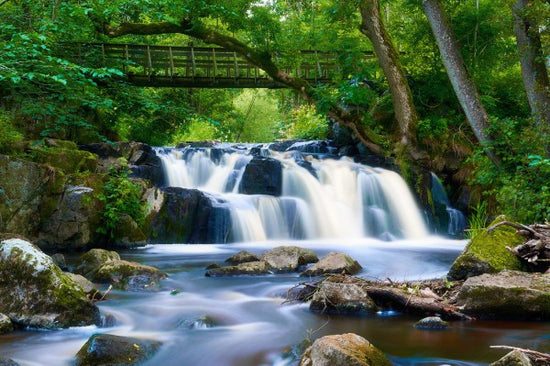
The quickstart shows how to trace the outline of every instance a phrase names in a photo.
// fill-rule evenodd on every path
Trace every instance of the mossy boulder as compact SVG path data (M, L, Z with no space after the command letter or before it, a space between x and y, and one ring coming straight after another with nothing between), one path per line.
M328 274L342 274L353 275L359 272L362 268L359 263L348 255L343 253L330 252L318 262L313 265L300 274L300 276L316 276Z
M228 263L235 265L242 263L258 261L261 260L256 255L250 252L245 250L240 251L224 261Z
M95 324L99 322L100 317L98 308L87 298L82 288L60 269L50 258L30 242L19 239L8 239L0 242L0 312L4 313L17 325L41 328L59 328Z
M316 262L319 260L316 254L311 250L293 246L280 246L265 252L262 258L274 272L283 273L297 271L300 266Z
M310 306L310 310L315 313L353 315L362 315L375 313L379 310L377 306L359 282L355 281L346 281L347 277L339 277L328 278L320 283L311 300Z
M500 359L490 364L489 366L535 366L535 365L528 356L524 353L518 350L513 350Z
M472 276L476 276L485 273L497 273L505 269L514 270L523 270L524 266L518 258L505 248L508 247L514 247L523 243L525 238L516 233L515 229L511 227L503 225L490 232L484 230L473 238L453 264L447 276L450 281L462 280ZM503 216L501 216L489 225L492 226L507 219Z
M443 330L449 328L449 323L443 320L438 316L434 316L430 317L427 317L420 320L416 323L414 325L415 328L425 330Z
M31 153L33 160L38 163L54 167L61 170L67 174L72 174L85 171L95 172L97 165L97 156L87 151L79 150L75 143L68 141L49 139L32 147Z
M93 283L81 275L69 272L65 272L74 282L78 284L89 297L95 296L96 299L102 296L102 295L96 288Z
M268 264L264 261L255 261L249 262L241 263L235 266L230 266L214 268L208 269L205 275L209 277L238 276L239 275L262 275L271 273Z
M480 319L523 320L550 320L550 275L507 270L496 274L486 274L468 278L464 283L456 296L456 305L460 307L464 313Z
M78 366L92 366L99 365L106 366L135 365L146 361L153 357L163 343L157 341L128 337L124 337L107 334L96 334L91 336L78 352L76 356L76 360L75 364Z
M121 260L120 256L117 252L113 251L109 251L104 249L94 248L85 253L79 257L75 265L73 272L80 274L88 278L92 277L94 273L99 267L108 262Z
M146 243L147 238L136 221L129 215L125 214L120 214L118 221L117 226L114 230L115 246L129 248L138 246Z
M156 268L133 262L122 260L109 261L100 266L94 273L91 280L95 282L112 284L116 288L132 291L153 291L159 289L161 280L168 276Z
M8 333L14 330L14 328L13 324L11 320L7 315L0 313L0 334Z
M299 366L324 366L335 365L358 366L391 366L391 363L384 354L364 338L358 335L350 333L339 335L329 335L315 340L311 347L307 348L300 361Z

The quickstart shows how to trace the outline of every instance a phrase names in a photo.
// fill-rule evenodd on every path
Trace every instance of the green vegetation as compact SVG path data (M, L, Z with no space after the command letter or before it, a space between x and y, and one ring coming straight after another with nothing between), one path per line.
M143 224L145 217L145 210L141 202L140 187L129 180L127 166L123 165L120 167L111 169L109 175L109 179L105 185L104 190L98 199L106 204L101 214L103 221L103 225L97 230L101 233L105 235L110 239L116 239L116 234L121 218L125 215L129 215L137 224Z
M54 138L83 143L111 140L135 140L154 145L173 145L183 141L211 139L241 142L269 141L280 138L318 139L332 137L332 123L339 123L352 128L359 140L367 144L377 155L392 156L403 167L421 166L446 178L444 184L453 188L469 186L471 208L483 202L489 217L502 212L514 219L526 223L550 219L550 170L549 155L550 137L548 114L537 113L530 103L532 95L547 91L549 86L525 87L514 27L514 19L509 0L450 1L440 2L449 18L468 72L477 88L488 116L490 147L481 147L452 87L442 62L445 57L438 48L421 2L409 0L380 1L381 21L398 53L396 57L404 71L415 111L409 125L402 125L402 113L395 112L402 107L383 72L386 61L366 56L374 46L360 29L372 1L337 1L333 0L256 2L251 1L190 0L180 4L165 0L152 2L139 0L39 2L11 0L0 3L0 153L21 154L36 140ZM121 70L105 64L100 50L84 62L78 58L76 44L96 42L166 45L222 46L251 59L267 73L291 89L281 90L142 88L128 85ZM331 84L305 84L295 72L305 57L299 50L315 50L337 54ZM540 40L541 47L535 61L544 63L549 51L550 4L542 0L530 0L529 7L518 14L536 29L530 35ZM496 166L483 153L492 150L499 162ZM119 27L123 23L138 23L139 31ZM475 208L473 221L481 219Z

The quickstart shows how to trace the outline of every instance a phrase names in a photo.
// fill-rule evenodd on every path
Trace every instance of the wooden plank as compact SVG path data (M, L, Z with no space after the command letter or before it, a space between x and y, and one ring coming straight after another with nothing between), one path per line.
M192 77L195 77L196 75L196 66L195 62L194 47L191 47L191 54L192 70L193 74Z
M173 54L172 47L169 48L170 67L170 76L173 77L174 75L174 65Z
M216 48L212 48L213 63L214 67L214 72L213 79L215 80L218 74L217 67L216 52Z
M146 75L147 75L150 77L152 74L152 62L151 57L150 48L151 47L147 46L147 71Z
M235 78L236 80L239 76L239 70L238 65L237 56L236 52L233 52L234 61L235 73Z

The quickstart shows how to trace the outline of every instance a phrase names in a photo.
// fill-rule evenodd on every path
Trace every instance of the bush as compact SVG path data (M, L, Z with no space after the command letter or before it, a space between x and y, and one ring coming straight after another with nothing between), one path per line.
M114 239L115 235L116 229L120 221L120 217L125 214L130 216L139 224L143 224L145 216L145 211L140 199L140 187L132 182L128 179L128 170L126 165L116 168L111 168L109 175L109 179L104 187L103 193L99 196L99 200L106 203L101 214L104 226L99 228L98 232L108 236L109 239Z
M215 139L223 140L223 135L217 127L210 121L198 118L193 118L187 127L185 132L181 132L174 135L172 139L172 143L175 144L179 142L192 141L217 140Z
M279 137L287 139L300 139L319 140L326 139L329 128L326 118L316 112L314 106L310 105L302 105L292 111L290 123L282 127L279 131Z
M12 121L10 117L0 112L0 153L8 154L14 152L14 146L18 145L23 139L23 135L13 126Z

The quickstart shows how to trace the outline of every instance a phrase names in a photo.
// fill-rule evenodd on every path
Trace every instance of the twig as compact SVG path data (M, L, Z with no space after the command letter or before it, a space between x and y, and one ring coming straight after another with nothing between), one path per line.
M111 290L112 290L113 286L112 284L110 285L109 285L108 289L105 291L103 295L98 301L103 301L104 299Z
M494 225L487 229L487 232L491 232L495 230L498 227L505 225L510 226L518 230L526 230L530 232L530 233L538 238L542 238L543 236L528 226L522 224L518 224L508 221L503 221Z
M0 6L1 6L8 2L10 0L4 0L0 1Z
M491 348L498 349L504 349L515 350L519 351L528 355L531 355L540 358L541 360L550 361L550 354L543 353L536 351L521 348L517 347L502 345L493 345L489 347Z

